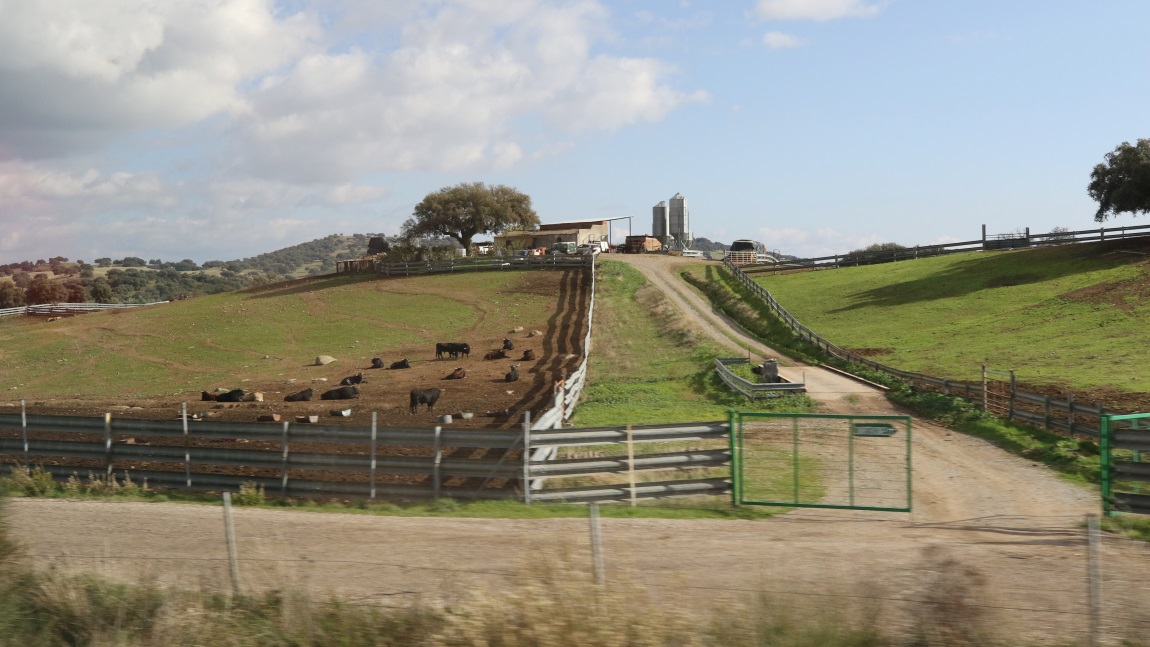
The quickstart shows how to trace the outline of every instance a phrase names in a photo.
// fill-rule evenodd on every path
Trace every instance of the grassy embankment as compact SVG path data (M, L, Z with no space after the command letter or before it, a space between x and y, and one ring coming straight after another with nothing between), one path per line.
M1145 325L1150 303L1140 290L1147 272L1143 257L1115 252L1118 245L1080 245L1010 252L964 254L888 264L756 278L798 319L821 335L844 347L867 350L875 360L901 369L960 379L979 379L981 362L989 358L992 368L1015 368L1021 381L1077 389L1102 388L1146 392L1147 377L1138 375L1130 349L1150 342L1150 329ZM1008 450L1048 464L1075 479L1094 482L1098 477L1097 446L1034 428L994 419L967 402L937 394L913 392L895 378L838 362L800 340L718 267L697 267L685 275L718 306L769 343L798 359L836 364L893 387L889 398L913 411L964 432L983 437ZM1111 367L1104 358L1118 359Z
M873 349L873 360L909 371L977 382L984 361L992 369L1016 371L1020 382L1070 389L1110 388L1133 393L1150 393L1150 380L1137 351L1150 345L1150 266L1144 256L1118 252L1133 243L1118 241L1106 244L1084 244L1005 252L977 252L869 266L756 278L790 313L824 337L845 347Z

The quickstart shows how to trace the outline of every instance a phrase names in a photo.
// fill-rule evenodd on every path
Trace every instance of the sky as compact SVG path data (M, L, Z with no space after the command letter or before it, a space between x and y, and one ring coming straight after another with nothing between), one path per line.
M720 242L749 237L785 254L820 257L889 241L909 246L979 239L982 233L1094 229L1096 205L1085 192L1091 169L1121 142L1150 137L1150 2L1038 0L332 0L0 0L0 264L59 256L91 262L98 257L205 261L244 258L333 234L398 233L415 205L430 192L465 181L510 185L529 195L543 223L614 218L614 236L651 232L651 207L679 192L687 197L692 233ZM1126 213L1106 226L1150 224Z

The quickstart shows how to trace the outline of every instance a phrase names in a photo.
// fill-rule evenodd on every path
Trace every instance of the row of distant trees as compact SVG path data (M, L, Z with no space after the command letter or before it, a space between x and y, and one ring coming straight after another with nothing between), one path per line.
M371 234L333 235L257 256L227 261L212 260L199 264L190 259L173 262L129 256L118 259L102 257L89 264L83 260L72 261L62 256L0 265L0 309L47 303L85 302L108 303L142 303L163 301L235 290L303 275L314 275L334 272L336 261L359 257L366 248Z

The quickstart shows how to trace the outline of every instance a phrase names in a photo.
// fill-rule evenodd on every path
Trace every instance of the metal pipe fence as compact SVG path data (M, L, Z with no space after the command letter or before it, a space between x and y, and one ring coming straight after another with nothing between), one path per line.
M537 483L530 495L532 501L612 501L607 492L623 490L640 498L704 492L725 493L727 479L683 479L656 482L542 487L544 479L601 477L723 467L729 464L729 451L682 446L689 442L707 440L725 442L729 430L724 422L614 427L540 429L525 436L519 429L383 428L322 427L313 424L194 421L184 432L184 421L101 418L0 414L0 462L42 469L58 481L95 475L168 489L198 491L236 490L250 483L280 497L325 497L375 499L380 497L484 499L520 499L522 482ZM627 457L602 455L554 460L559 447L618 446L672 442L675 450ZM509 451L526 448L524 464L506 460ZM470 458L476 448L487 450L478 458ZM404 453L389 453L388 448L405 447Z
M165 304L170 303L167 301L136 304L73 303L42 304L0 309L0 317L19 315L23 314L45 316L58 315L79 314L113 309L134 308Z

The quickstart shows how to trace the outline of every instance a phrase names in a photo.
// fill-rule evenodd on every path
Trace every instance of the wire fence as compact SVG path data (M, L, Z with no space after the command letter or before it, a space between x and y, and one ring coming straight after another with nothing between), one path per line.
M641 587L663 606L703 613L766 600L776 613L792 607L875 625L897 636L933 635L937 639L917 644L1110 644L1141 639L1150 628L1150 589L1144 580L1150 552L1146 544L1103 533L1092 542L1082 517L989 517L944 523L920 523L906 516L875 519L834 511L802 511L759 523L608 518L600 521L605 585ZM234 510L239 580L244 591L295 589L334 593L363 605L389 606L415 600L455 600L480 589L503 595L548 581L592 580L596 569L588 519L421 519L348 515L317 517L241 507ZM37 565L64 571L93 572L121 579L144 577L166 585L226 589L229 578L224 526L218 509L189 506L152 506L138 512L116 504L17 500L13 506L17 528ZM544 554L548 569L526 566ZM112 511L117 524L99 523ZM953 632L951 640L939 639L939 632ZM122 541L126 537L146 537L148 541Z
M831 356L851 363L895 376L907 381L914 388L933 391L961 398L985 407L991 392L988 385L991 381L986 379L979 383L938 377L905 371L877 362L836 345L813 331L788 312L769 292L738 266L724 261L725 266L740 283L765 303L768 307L795 335ZM1099 439L1102 416L1130 413L1107 408L1099 404L1079 401L1069 392L1064 400L1019 389L1012 378L1008 385L1008 399L1002 416L1069 435Z

